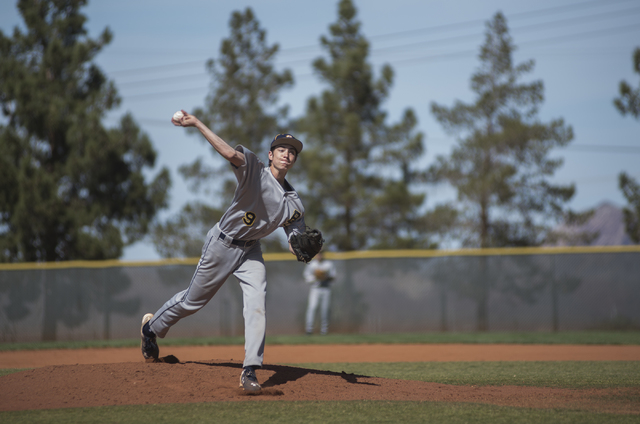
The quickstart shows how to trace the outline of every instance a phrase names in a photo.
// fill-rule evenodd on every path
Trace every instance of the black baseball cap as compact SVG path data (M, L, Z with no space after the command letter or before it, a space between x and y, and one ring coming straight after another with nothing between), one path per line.
M298 155L302 151L303 145L301 141L300 141L290 134L277 134L274 138L271 144L271 150L276 146L283 145L291 145L295 149Z

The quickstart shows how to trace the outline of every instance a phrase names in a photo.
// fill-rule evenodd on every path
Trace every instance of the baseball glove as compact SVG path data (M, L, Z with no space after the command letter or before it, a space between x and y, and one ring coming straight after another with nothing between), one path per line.
M321 232L317 229L312 229L307 227L304 233L296 233L291 236L290 241L293 250L298 260L299 261L307 263L312 260L315 256L322 248L324 241Z
M328 278L328 274L325 270L319 269L315 269L314 272L314 277L318 280L323 280Z

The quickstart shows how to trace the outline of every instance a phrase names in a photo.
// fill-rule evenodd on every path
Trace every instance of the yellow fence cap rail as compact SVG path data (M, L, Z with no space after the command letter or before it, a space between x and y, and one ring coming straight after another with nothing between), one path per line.
M446 250L377 250L342 252L325 252L327 259L340 260L397 258L428 258L466 256L497 256L520 255L585 254L620 253L640 253L640 245L627 245L623 246L583 246L561 247L529 247L507 248L468 249ZM19 270L87 268L136 267L146 267L180 265L197 265L199 258L170 258L151 261L127 261L117 260L87 261L33 262L0 264L0 271ZM295 261L296 257L287 252L282 253L268 253L264 254L265 261Z

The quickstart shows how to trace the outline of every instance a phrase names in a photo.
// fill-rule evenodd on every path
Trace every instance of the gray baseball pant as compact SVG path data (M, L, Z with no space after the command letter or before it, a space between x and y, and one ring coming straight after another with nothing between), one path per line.
M209 302L232 273L239 280L243 293L243 312L245 328L245 353L244 366L262 366L263 361L266 329L266 270L259 241L248 247L239 247L231 244L231 238L219 239L220 231L217 224L208 233L199 262L188 288L176 294L157 311L150 322L150 328L159 338L164 338L171 327L181 319L197 312Z

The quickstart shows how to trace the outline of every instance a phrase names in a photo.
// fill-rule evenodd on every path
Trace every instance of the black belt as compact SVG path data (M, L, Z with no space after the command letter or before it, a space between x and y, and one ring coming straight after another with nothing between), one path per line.
M257 242L257 240L250 240L246 241L240 240L231 239L231 244L236 246L243 247L247 247L251 246ZM223 240L228 237L230 238L231 237L225 235L224 233L220 232L219 239Z

